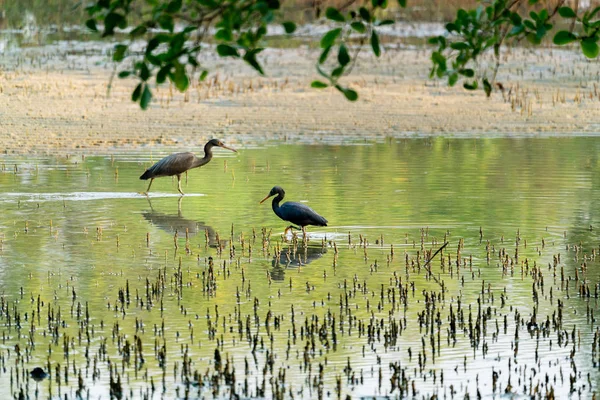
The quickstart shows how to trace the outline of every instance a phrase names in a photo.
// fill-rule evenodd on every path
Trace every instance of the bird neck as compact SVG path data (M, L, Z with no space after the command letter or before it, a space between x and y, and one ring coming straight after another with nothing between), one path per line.
M199 167L204 165L208 163L212 158L213 156L212 149L213 145L209 143L207 143L204 148L204 152L205 154L203 158L196 158L193 168Z
M273 198L272 203L272 208L274 212L278 215L278 213L277 212L280 206L280 201L283 200L284 195L283 197L280 193L275 197Z

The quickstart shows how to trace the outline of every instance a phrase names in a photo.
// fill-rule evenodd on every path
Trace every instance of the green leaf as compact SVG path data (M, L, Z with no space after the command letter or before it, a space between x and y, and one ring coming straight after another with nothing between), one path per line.
M376 57L379 57L381 53L378 35L377 34L375 30L373 30L371 35L371 39L370 40L371 46Z
M451 33L452 32L459 32L459 27L454 23L447 23L445 26L446 30Z
M349 88L345 88L339 85L335 85L336 89L343 93L346 98L350 101L355 101L359 98L357 92Z
M535 24L530 20L526 19L527 20L523 20L523 25L524 23L525 27L531 30L535 30L536 28Z
M98 31L95 19L88 19L85 24L90 30L96 32Z
M122 79L125 78L129 77L131 75L131 71L121 71L120 73L119 71L118 77Z
M515 36L521 34L523 31L524 33L525 27L522 25L515 25L511 30L509 34L511 36Z
M218 54L222 57L230 56L235 57L240 57L240 55L238 51L233 47L229 45L223 44L218 44L216 48Z
M189 64L194 67L198 67L199 65L199 64L195 57L191 55L189 55L188 58L188 64Z
M329 46L324 49L319 58L319 64L323 64L326 60L329 54L332 47L333 46Z
M176 87L180 92L184 92L188 88L189 84L189 79L185 70L185 66L181 64L177 64L175 70L174 74L170 77Z
M571 32L567 31L560 31L555 34L555 35L553 39L553 43L557 45L564 45L572 42L576 40L577 40L577 36Z
M537 21L539 20L539 18L538 14L534 11L530 11L529 15L532 20Z
M120 14L112 12L105 17L104 24L105 29L103 35L104 36L114 35L114 30L117 26L122 29L126 27L126 21L124 17Z
M348 53L347 47L342 43L340 46L338 54L338 61L340 65L345 66L350 62L350 57Z
M278 10L280 7L280 1L278 0L266 0L267 6L268 4L269 9L274 10Z
M172 64L168 64L164 66L157 72L156 79L157 84L161 84L165 82L166 78L170 72L172 68Z
M230 29L220 29L215 33L214 37L216 40L227 41L232 41L233 39L233 35Z
M464 88L468 90L476 90L478 87L478 83L475 79L472 84L470 84L466 82L463 85Z
M182 5L182 0L173 0L167 5L166 12L171 14L174 13L178 12L181 9Z
M185 36L181 33L179 33L172 38L169 44L169 56L174 57L179 55L185 43Z
M588 58L597 58L600 52L600 48L597 43L597 39L595 38L586 38L582 40L581 41L581 48L583 52L584 55Z
M137 102L138 101L140 97L142 92L142 88L143 84L141 83L139 83L132 93L132 100L133 102Z
M472 69L461 69L457 72L460 74L466 77L470 78L474 76L474 70Z
M198 29L199 29L199 27L192 24L184 28L184 31L183 29L182 34L186 35Z
M158 23L161 28L166 30L170 32L173 32L174 28L174 21L172 16L166 14L162 14L157 20Z
M327 88L329 85L323 82L318 80L314 80L311 84L311 87L314 88L320 89L325 88Z
M434 63L439 64L445 64L446 62L446 57L442 54L441 53L436 51L431 54L431 58Z
M117 44L119 45L115 45L115 50L113 54L113 61L118 62L122 61L124 59L126 50L127 50L128 46L121 44Z
M576 18L577 16L575 12L571 7L565 6L559 8L558 12L562 18Z
M129 35L133 38L141 36L145 34L146 34L147 30L146 26L142 25L139 25L131 31Z
M510 19L512 23L512 24L516 26L521 25L522 21L522 20L521 16L517 13L516 12L512 12L510 15Z
M151 100L152 96L152 94L147 83L146 85L145 83L143 92L140 101L140 105L143 110L146 110Z
M366 22L371 22L371 17L370 13L365 7L361 7L359 10L359 13L362 19Z
M361 33L365 33L366 29L366 28L363 22L357 21L351 23L351 28L357 32Z
M371 0L371 3L374 9L379 8L385 9L387 6L387 0Z
M483 81L484 92L485 92L487 97L490 97L492 91L492 87L490 83L487 78L484 78Z
M540 37L536 34L532 33L528 33L526 37L529 42L535 45L537 45L541 43L541 41Z
M438 36L434 37L430 37L428 40L428 43L431 44L435 45L438 44L440 45L440 49L442 49L446 47L446 41L444 37L442 36Z
M160 36L159 34L148 41L148 45L147 45L145 53L147 55L151 54L153 50L157 48L160 44L161 43Z
M600 6L596 6L591 12L587 13L586 14L586 19L588 20L594 17L600 10Z
M394 20L389 19L387 20L378 21L375 25L377 26L381 26L390 25L394 24Z
M150 72L146 63L142 62L140 64L139 62L140 75L139 75L141 80L146 81L150 76Z
M199 77L199 81L204 81L208 75L208 70L203 70Z
M453 73L448 76L448 85L450 86L454 86L458 80L458 75L457 73Z
M453 42L455 43L451 43L450 46L452 49L459 50L465 50L469 48L469 46L467 43L463 42Z
M331 72L331 76L335 78L338 78L343 74L344 70L344 66L340 66L336 68Z
M326 18L333 21L341 22L345 22L345 18L344 17L336 8L332 7L328 7L325 14Z
M405 8L407 4L407 0L398 0L398 4L399 2L400 7Z
M320 46L324 49L333 45L333 44L342 31L342 28L337 28L329 31L323 36L320 42Z
M258 48L256 49L250 50L245 53L243 59L253 68L262 75L264 75L264 72L262 68L256 59L256 54L257 54L264 49L262 48Z
M287 21L282 24L284 28L286 33L289 34L293 33L296 29L296 23Z

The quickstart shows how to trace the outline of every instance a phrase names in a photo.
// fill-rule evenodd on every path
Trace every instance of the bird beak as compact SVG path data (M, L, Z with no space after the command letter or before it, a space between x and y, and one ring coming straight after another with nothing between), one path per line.
M267 196L262 200L258 203L261 204L265 201L272 196L274 195L269 195Z
M236 152L238 151L230 147L223 145L219 146L221 147L228 150L235 152Z

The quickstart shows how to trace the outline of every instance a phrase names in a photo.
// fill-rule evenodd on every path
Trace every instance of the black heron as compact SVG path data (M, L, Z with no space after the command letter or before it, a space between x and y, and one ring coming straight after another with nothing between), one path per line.
M203 158L198 158L193 152L185 152L173 154L163 158L145 171L140 177L141 180L151 179L147 189L144 194L148 194L153 181L157 177L176 175L178 180L178 190L183 196L184 194L181 188L181 175L191 169L203 166L209 162L213 158L212 147L216 146L236 152L235 149L225 146L222 141L215 139L211 139L204 147L205 154Z
M306 233L305 226L309 225L320 226L327 226L327 220L318 214L311 208L304 204L296 202L287 202L280 206L280 202L282 201L285 195L285 191L280 186L274 186L271 190L268 196L263 199L260 203L262 203L272 196L277 195L272 201L272 209L277 216L283 220L291 222L293 224L300 226L301 228L291 225L286 228L283 235L286 235L288 230L293 228L298 229L302 229L304 236Z

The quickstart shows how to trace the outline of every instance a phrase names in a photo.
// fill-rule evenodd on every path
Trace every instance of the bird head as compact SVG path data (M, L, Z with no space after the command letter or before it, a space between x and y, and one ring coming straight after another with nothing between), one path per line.
M259 204L261 204L269 198L275 195L280 194L282 198L283 198L285 194L284 189L278 186L274 186L269 193Z
M207 144L207 146L212 147L221 147L228 150L235 152L237 152L238 151L234 149L225 145L224 144L221 140L217 139L211 139Z

